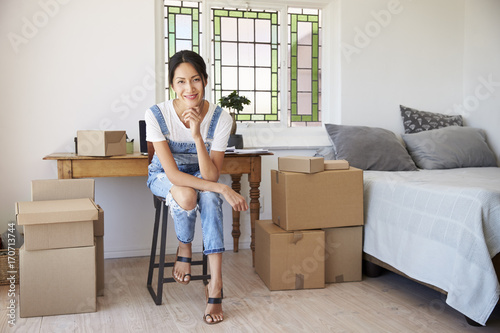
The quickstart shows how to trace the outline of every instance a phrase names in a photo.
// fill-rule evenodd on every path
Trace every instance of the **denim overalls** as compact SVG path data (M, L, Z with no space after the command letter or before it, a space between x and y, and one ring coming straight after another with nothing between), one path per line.
M164 197L172 215L178 240L184 243L191 243L194 237L195 224L196 220L196 211L199 210L200 214L203 237L204 249L204 254L219 253L224 252L222 204L223 202L218 193L205 191L197 191L198 199L198 205L194 209L187 211L180 207L171 196L170 189L173 185L168 179L164 171L159 159L155 154L148 168L148 176L147 185L151 190L154 195ZM175 142L169 139L169 132L166 123L158 106L154 105L150 109L156 118L180 171L202 178L199 168L196 146L194 142ZM222 111L221 107L217 106L212 117L205 143L206 148L209 154L216 126Z

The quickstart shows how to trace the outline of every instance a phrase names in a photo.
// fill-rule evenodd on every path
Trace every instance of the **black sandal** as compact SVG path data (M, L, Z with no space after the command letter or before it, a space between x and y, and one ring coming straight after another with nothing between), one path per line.
M222 299L223 297L221 288L221 297L215 297L213 298L208 296L208 285L206 285L205 292L206 292L207 304L222 304ZM209 325L216 324L221 322L225 320L223 319L219 321L215 321L211 314L205 314L203 318L204 322ZM208 322L207 320L207 316L211 318L211 322Z
M191 280L191 274L185 274L184 277L189 276L189 280L186 281L177 279L174 273L175 269L175 264L174 264L172 272L172 275L175 281L182 284L187 285ZM178 256L179 248L177 248L176 257L176 262L192 263L191 262L192 258L186 257Z

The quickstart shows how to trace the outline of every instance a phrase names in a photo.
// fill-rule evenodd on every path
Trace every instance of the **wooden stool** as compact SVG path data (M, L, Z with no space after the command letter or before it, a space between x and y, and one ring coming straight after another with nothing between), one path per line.
M147 282L147 287L156 305L161 305L162 303L163 284L166 283L175 282L174 277L164 278L164 271L165 267L173 267L176 262L165 262L165 256L167 232L167 225L169 208L165 204L165 198L154 195L155 219L153 233L152 243L149 267ZM207 255L203 254L202 260L191 262L191 266L196 265L202 265L202 275L192 275L190 280L203 280L204 284L208 284L210 276L207 272ZM159 259L159 263L155 263L157 243L158 237L160 218L162 222ZM158 268L158 275L156 292L154 291L152 286L153 272L155 268Z

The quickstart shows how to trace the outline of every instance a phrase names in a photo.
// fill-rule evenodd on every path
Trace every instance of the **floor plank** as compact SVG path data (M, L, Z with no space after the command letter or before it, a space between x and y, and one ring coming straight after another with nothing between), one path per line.
M202 318L205 307L204 287L202 281L194 281L186 286L174 283L164 285L163 304L156 307L146 288L148 257L105 260L106 279L104 296L98 298L98 311L94 313L30 318L16 318L16 326L9 326L6 305L0 308L0 332L198 332L253 332L257 331L272 332L418 332L500 332L500 306L495 309L486 327L478 328L469 326L461 314L446 305L444 296L431 289L392 273L388 272L377 278L364 277L363 281L328 285L323 289L270 292L257 275L251 265L251 251L241 249L239 253L227 252L223 255L224 293L223 307L226 320L222 323L211 326L204 324ZM0 286L0 302L8 304L8 286ZM192 267L194 272L200 268ZM167 275L171 274L168 268Z

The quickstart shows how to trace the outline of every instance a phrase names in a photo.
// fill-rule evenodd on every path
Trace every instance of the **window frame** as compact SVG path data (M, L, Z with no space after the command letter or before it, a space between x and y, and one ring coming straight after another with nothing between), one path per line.
M335 118L334 113L326 114L325 110L333 110L333 106L330 102L335 96L328 97L325 89L327 82L333 82L332 77L325 78L325 68L330 69L334 66L325 65L326 59L331 59L333 47L326 47L325 37L328 31L332 31L331 23L327 25L323 18L322 31L323 44L321 49L322 67L321 85L322 89L321 97L321 126L288 127L288 110L289 106L288 89L288 30L287 26L288 18L288 7L295 7L320 9L323 17L332 12L331 7L338 6L337 1L323 0L313 3L301 1L294 1L276 0L272 6L267 2L256 0L251 0L245 3L235 2L234 8L239 7L274 10L279 11L281 25L279 33L280 37L280 118L279 122L271 123L238 122L238 132L242 134L245 139L245 147L288 148L292 147L313 148L329 145L323 124L331 121ZM164 0L156 0L155 5L155 49L157 82L156 97L156 103L163 102L166 98L165 93L164 16ZM211 7L224 7L231 8L231 2L226 2L207 0L202 0L202 10L204 17L201 27L203 34L200 41L201 51L201 56L205 59L209 76L213 75L212 70L211 45L212 30L211 23ZM212 84L209 79L206 90L212 92ZM207 100L217 104L217 101L212 101L212 93L207 94Z

